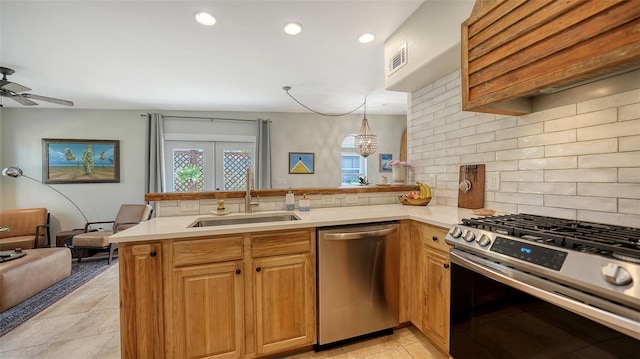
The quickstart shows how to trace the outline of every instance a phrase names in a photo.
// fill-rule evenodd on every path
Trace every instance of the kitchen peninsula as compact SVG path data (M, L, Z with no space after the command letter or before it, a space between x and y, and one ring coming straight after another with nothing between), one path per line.
M120 267L121 335L123 357L182 357L203 356L233 358L252 358L309 348L316 342L315 228L319 227L359 223L399 221L401 242L400 281L400 323L413 322L445 353L448 349L448 322L432 323L426 312L431 308L442 312L445 308L425 305L423 293L432 290L420 282L429 266L420 263L422 258L436 258L445 264L439 271L447 271L444 235L449 226L473 214L470 210L441 206L405 206L398 204L325 208L314 208L308 212L292 211L301 219L292 221L256 223L193 228L189 226L203 217L215 217L209 214L155 218L111 237L111 241L119 243ZM248 216L244 214L229 214L225 218ZM438 302L448 306L446 298ZM439 332L434 338L430 332ZM443 292L447 288L435 288Z

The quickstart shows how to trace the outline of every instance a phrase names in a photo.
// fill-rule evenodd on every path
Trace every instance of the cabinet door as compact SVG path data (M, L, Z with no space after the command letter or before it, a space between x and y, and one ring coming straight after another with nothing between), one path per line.
M119 248L119 272L120 302L121 354L122 358L164 358L163 306L162 293L163 293L161 247L160 242L142 244L128 244L120 243Z
M425 284L423 278L423 274L426 270L423 255L423 245L420 233L420 226L414 223L411 227L410 248L410 281L409 286L410 290L409 303L409 319L417 328L424 332L423 324L426 301Z
M172 315L175 337L168 340L175 340L173 347L177 358L241 358L243 354L244 330L243 322L244 314L242 261L236 261L214 264L186 267L174 269L173 280L173 302Z
M448 253L437 252L426 246L423 249L423 261L424 265L423 278L422 282L425 287L424 293L425 293L426 304L424 312L423 328L422 329L426 336L432 340L443 352L448 353L449 349L450 282L450 270L449 257Z
M315 275L312 258L310 254L293 255L261 258L253 261L255 307L254 308L254 321L256 329L256 352L260 354L275 353L312 344L315 342Z

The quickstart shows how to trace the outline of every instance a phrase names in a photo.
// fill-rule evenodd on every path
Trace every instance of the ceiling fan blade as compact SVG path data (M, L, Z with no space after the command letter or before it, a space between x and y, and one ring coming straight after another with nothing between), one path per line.
M25 97L26 98L44 101L59 104L68 106L72 106L74 105L72 101L65 100L54 98L39 95L31 94L22 94L21 96Z
M14 82L10 82L5 80L1 82L6 82L6 84L2 83L0 86L2 89L10 91L10 92L19 93L27 91L30 91L31 89L27 87Z
M10 98L18 102L23 105L27 106L31 106L38 105L37 103L26 98L22 95L17 94L19 95L10 94L4 95L4 93L3 92L3 96Z

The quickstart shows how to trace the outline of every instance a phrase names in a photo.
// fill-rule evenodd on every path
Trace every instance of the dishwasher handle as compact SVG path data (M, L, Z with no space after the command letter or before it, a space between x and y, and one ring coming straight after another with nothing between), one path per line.
M374 237L386 236L397 231L397 226L394 226L386 228L371 231L353 232L338 232L324 233L321 238L321 240L349 240L364 239Z

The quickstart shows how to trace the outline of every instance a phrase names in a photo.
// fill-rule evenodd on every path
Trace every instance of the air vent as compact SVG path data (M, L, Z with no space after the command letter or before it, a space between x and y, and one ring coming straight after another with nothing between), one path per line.
M389 75L393 74L396 71L405 65L406 65L407 61L407 44L405 43L390 59L389 68L390 70Z

